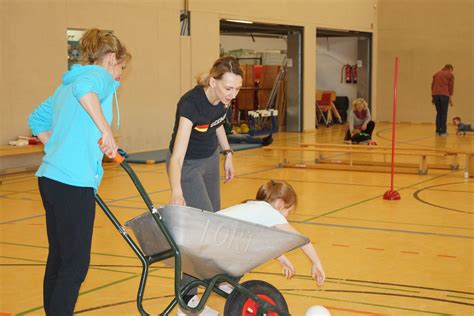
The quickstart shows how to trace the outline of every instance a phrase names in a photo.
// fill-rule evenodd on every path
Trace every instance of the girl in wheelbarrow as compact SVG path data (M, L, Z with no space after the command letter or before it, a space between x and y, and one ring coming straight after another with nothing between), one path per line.
M273 227L294 233L300 233L288 223L287 219L289 212L295 208L297 203L297 197L296 193L291 185L284 181L271 180L260 187L256 195L255 200L249 200L244 203L221 210L219 214L262 225ZM325 279L325 274L319 258L313 245L309 243L301 247L301 249L311 262L312 266L311 271L311 275L317 282L318 286L322 286ZM286 277L291 278L295 272L294 265L283 255L277 259L283 267L283 271Z

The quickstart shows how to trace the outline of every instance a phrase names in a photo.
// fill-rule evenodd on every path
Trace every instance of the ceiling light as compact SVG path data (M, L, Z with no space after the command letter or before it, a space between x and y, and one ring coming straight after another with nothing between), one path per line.
M253 22L251 21L242 20L226 19L226 21L231 22L239 23L248 24L253 24Z

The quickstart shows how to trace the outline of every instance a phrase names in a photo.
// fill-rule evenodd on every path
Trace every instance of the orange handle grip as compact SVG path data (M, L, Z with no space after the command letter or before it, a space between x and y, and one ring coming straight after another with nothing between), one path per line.
M119 164L123 162L125 158L117 152L116 153L116 154L114 158L112 159L118 164ZM102 145L102 139L99 139L98 144L101 145Z

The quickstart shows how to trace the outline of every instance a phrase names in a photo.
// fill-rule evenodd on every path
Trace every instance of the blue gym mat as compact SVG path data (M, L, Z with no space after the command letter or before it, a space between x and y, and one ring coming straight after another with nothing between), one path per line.
M152 164L165 162L168 149L160 149L162 150L157 150L135 153L129 154L126 160L129 163L145 163ZM262 147L262 144L253 144L241 143L239 144L230 144L232 150L237 151Z

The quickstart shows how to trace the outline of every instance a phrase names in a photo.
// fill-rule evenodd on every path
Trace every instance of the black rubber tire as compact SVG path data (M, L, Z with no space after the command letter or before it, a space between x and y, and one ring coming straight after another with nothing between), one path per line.
M289 310L286 301L280 291L272 285L264 281L258 280L252 280L241 283L241 285L256 295L263 294L271 298L275 302L277 307L280 311L285 312L289 314ZM247 297L236 289L234 289L227 299L225 304L224 311L224 316L242 316L242 310L245 302L247 301L248 297Z

